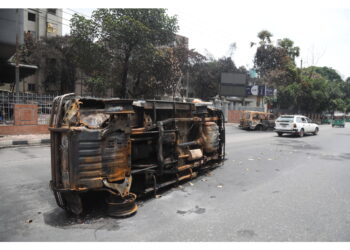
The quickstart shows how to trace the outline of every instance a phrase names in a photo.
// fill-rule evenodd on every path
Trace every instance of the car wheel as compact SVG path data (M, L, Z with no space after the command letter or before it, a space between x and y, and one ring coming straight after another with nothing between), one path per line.
M319 131L319 130L318 126L317 128L316 126L314 133L312 134L317 135Z
M303 137L304 135L304 129L301 129L299 133L299 137Z
M279 132L277 133L280 138L283 134L284 133Z
M258 131L263 131L263 126L259 125L254 129Z

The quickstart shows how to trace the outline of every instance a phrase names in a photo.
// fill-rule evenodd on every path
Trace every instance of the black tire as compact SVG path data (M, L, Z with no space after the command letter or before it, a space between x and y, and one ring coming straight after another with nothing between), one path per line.
M263 131L263 126L261 125L257 125L255 129L257 131Z
M304 129L301 129L299 133L299 137L303 137L304 135Z
M317 135L319 131L319 129L320 128L316 127L314 132L312 133L315 135Z
M284 133L278 132L277 133L280 138L283 134Z

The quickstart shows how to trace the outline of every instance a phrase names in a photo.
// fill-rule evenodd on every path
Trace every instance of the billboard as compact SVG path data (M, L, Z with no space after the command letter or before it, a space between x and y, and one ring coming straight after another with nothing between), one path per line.
M221 83L225 84L240 85L245 85L246 83L246 74L240 73L221 73Z
M260 86L256 85L254 86L247 86L246 89L246 95L248 96L252 95L257 96L273 96L274 94L274 89L269 87L264 86Z
M245 97L246 95L246 80L247 82L246 74L242 73L221 73L221 78L220 91L219 95L224 96L230 96Z
M233 85L227 85L221 84L220 91L220 95L223 96L230 96L245 97L246 95L246 88L245 86Z

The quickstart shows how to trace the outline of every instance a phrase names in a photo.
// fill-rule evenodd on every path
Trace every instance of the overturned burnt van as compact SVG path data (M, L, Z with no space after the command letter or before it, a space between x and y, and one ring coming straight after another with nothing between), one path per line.
M160 188L196 177L198 172L208 167L208 161L222 160L224 156L225 133L223 112L201 103L158 101L139 101L116 99L106 99L77 97L73 94L67 94L54 98L49 128L51 135L51 165L52 179L49 185L53 191L58 206L75 214L82 214L84 206L84 200L93 194L102 197L108 214L115 217L131 215L137 211L136 197L149 193L154 193Z

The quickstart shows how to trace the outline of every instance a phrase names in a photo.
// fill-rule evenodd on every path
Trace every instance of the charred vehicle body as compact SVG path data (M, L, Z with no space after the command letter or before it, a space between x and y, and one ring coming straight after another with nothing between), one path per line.
M115 99L106 99L78 97L73 94L67 94L54 98L49 128L51 136L51 167L52 179L49 185L53 191L57 204L62 208L75 214L82 214L84 207L84 200L89 198L89 194L98 194L106 204L107 213L112 216L125 216L135 213L137 209L135 201L136 197L149 193L155 193L160 188L196 177L199 171L208 168L208 162L224 159L225 136L224 117L221 111L199 103L156 101L139 101Z

